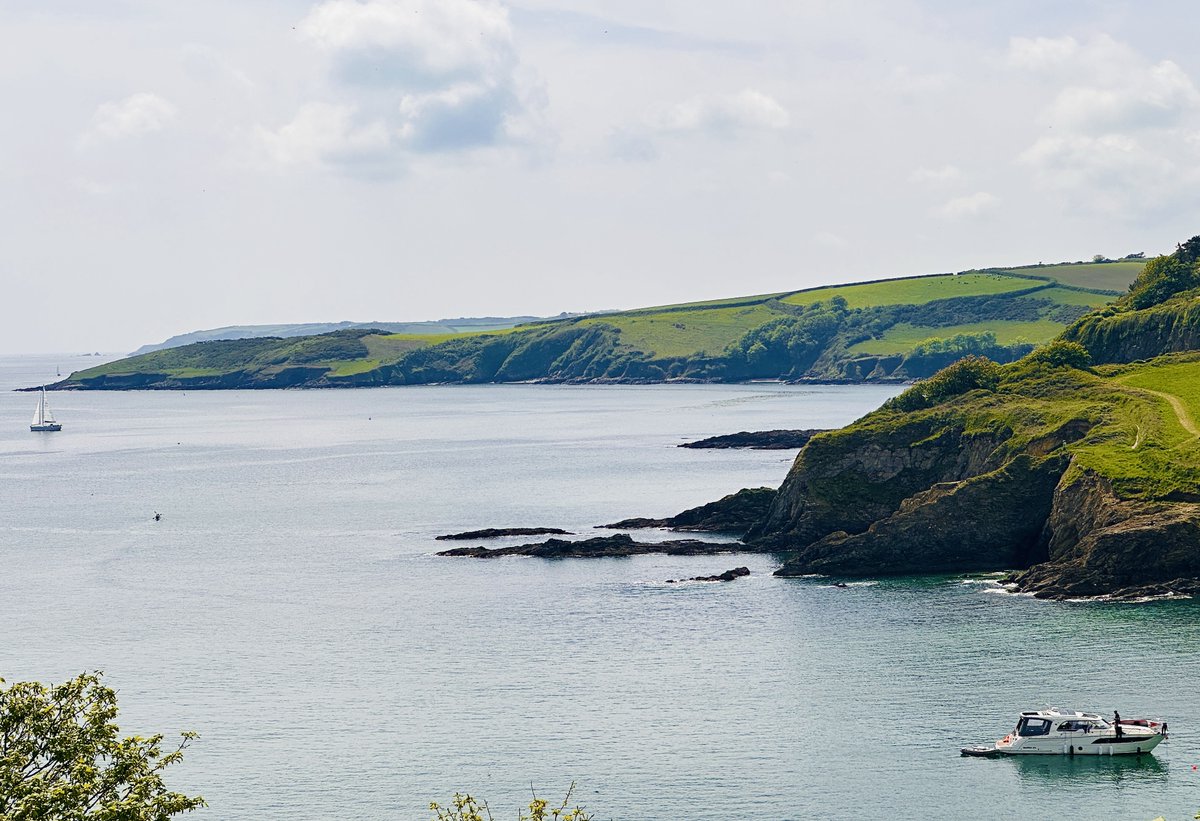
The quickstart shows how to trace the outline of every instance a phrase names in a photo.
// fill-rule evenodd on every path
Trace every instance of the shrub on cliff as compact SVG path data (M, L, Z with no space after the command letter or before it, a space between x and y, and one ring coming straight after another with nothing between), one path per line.
M1070 367L1083 370L1089 368L1091 361L1091 355L1084 346L1076 342L1060 340L1056 340L1038 348L1020 360L1020 363L1033 364L1043 364L1052 367Z
M1133 309L1141 309L1157 305L1175 294L1200 286L1200 236L1195 236L1181 244L1173 254L1152 258L1131 285L1126 301Z
M999 385L1002 372L1001 366L985 357L970 355L945 368L929 378L919 382L903 393L887 402L884 407L904 411L913 411L927 408L953 397L976 389L993 390Z

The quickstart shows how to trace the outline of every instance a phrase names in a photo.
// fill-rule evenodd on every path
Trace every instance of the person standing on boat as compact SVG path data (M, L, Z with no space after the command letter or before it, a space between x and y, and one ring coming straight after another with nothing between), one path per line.
M1121 740L1122 736L1121 719L1119 713L1114 709L1114 723L1116 738Z

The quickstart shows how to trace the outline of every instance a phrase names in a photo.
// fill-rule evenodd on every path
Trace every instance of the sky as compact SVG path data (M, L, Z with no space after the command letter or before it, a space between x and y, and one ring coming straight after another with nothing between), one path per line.
M396 321L613 309L779 291L863 279L1169 250L1200 230L1200 55L1194 47L1193 4L1160 0L746 0L577 0L207 0L203 4L137 0L0 0L0 352L126 351L180 332L237 324L333 321Z

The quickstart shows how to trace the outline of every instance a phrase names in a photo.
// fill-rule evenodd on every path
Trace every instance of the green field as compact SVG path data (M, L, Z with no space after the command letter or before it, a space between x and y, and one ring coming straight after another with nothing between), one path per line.
M943 327L914 326L906 323L898 324L887 330L881 338L857 343L849 348L850 353L879 354L897 354L906 352L920 343L933 338L947 338L962 334L995 333L999 345L1009 345L1022 342L1040 344L1049 341L1062 332L1062 325L1051 320L1021 321L993 321Z
M581 321L581 325L607 324L620 330L621 344L662 358L701 355L720 355L729 344L741 338L749 330L781 315L764 304L742 307L682 311L674 310L664 314L634 313L608 316Z
M1083 263L1006 269L1016 275L1046 276L1068 285L1123 293L1140 272L1145 264L1143 260L1131 260L1102 263Z
M804 305L820 302L839 296L847 300L849 308L863 308L890 305L917 305L954 297L998 294L1045 286L1045 281L1001 274L964 273L955 275L940 275L892 280L856 285L835 286L794 293L781 300L789 304Z

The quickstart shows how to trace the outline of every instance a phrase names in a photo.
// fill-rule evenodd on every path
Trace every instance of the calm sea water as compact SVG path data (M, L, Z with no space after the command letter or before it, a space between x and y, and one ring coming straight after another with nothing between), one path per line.
M509 818L534 784L550 796L576 781L579 798L603 818L647 821L835 818L1184 819L1200 808L1200 606L1191 602L1126 605L1052 603L998 594L985 583L953 577L887 580L835 589L827 580L776 580L772 556L545 561L438 559L435 534L483 526L548 525L583 532L618 517L670 514L745 486L779 483L789 467L791 452L694 451L673 447L681 440L744 429L832 426L850 421L891 396L892 389L753 385L645 387L486 386L329 391L51 394L63 432L30 434L33 395L0 390L0 677L56 681L86 669L102 669L119 692L127 732L196 730L203 736L169 780L210 800L209 819L428 819L427 802L471 789ZM958 747L1003 736L1020 709L1053 705L1168 717L1176 735L1143 760L984 760L959 758ZM86 363L31 357L0 361L0 387L35 383ZM732 584L666 585L665 579L721 572L740 563L753 574Z

